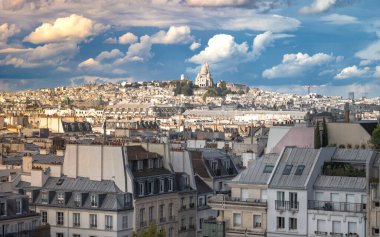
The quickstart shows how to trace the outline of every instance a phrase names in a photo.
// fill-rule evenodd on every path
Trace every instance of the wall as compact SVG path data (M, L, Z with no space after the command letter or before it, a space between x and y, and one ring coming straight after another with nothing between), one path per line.
M328 133L329 144L334 144L338 145L338 146L342 144L347 146L347 144L351 144L353 148L356 144L357 145L361 146L363 144L367 145L367 143L370 138L370 136L366 131L360 124L352 123L327 123L327 127Z

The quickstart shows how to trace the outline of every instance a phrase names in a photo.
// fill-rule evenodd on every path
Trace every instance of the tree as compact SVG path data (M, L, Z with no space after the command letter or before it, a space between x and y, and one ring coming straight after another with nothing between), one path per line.
M319 149L321 146L321 139L319 126L319 122L317 122L317 124L315 128L314 135L314 148Z
M370 140L370 142L372 145L374 149L380 149L380 123L379 123L372 133Z
M322 147L327 147L329 143L328 140L328 135L327 126L325 118L323 118L322 127Z
M133 235L133 237L165 237L165 232L162 228L162 230L158 230L157 225L153 223L146 229L140 230L139 232L135 232Z

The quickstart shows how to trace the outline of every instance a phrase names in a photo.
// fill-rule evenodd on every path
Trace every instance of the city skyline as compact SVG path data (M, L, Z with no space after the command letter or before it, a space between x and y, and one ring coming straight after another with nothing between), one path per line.
M368 93L371 97L378 96L380 72L380 21L374 9L380 5L375 1L314 0L308 1L263 0L259 1L236 0L138 1L111 1L105 2L73 1L10 1L2 0L0 10L0 87L2 91L81 84L85 82L175 80L184 72L193 81L202 63L208 62L215 81L222 80L267 89L306 94L305 86L313 84L312 91L328 95L346 95L351 90L358 96Z

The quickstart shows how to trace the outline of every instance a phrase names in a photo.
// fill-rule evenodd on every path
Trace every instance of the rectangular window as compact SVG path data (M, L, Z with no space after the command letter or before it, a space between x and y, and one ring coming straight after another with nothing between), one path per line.
M112 229L113 227L113 216L109 215L105 215L105 228L108 229Z
M341 222L339 221L332 221L332 232L335 233L341 233Z
M165 188L165 181L166 180L162 179L160 181L160 193L164 192Z
M131 200L131 196L129 194L125 194L124 197L124 205L125 207L130 206Z
M170 227L169 230L169 237L173 237L173 227Z
M123 229L127 229L128 227L128 216L123 216L122 219L122 227Z
M164 216L164 204L161 204L159 207L159 214L161 220Z
M291 165L286 165L284 169L282 174L285 175L289 175L293 166Z
M139 192L140 196L143 196L144 194L144 185L145 187L144 183L139 183Z
M64 234L62 233L56 233L56 237L64 237Z
M272 173L274 166L275 165L266 165L264 168L263 173Z
M305 167L305 165L298 165L296 170L295 175L302 175L303 171Z
M199 229L202 229L203 221L205 219L201 218L200 217L199 224Z
M285 217L277 217L277 229L284 229L285 227Z
M62 212L57 212L56 215L56 221L57 225L63 225L64 223L64 213Z
M297 218L289 218L289 229L292 230L297 230Z
M168 213L170 219L173 215L173 205L171 202L168 207Z
M212 162L211 165L213 171L217 170L217 162Z
M74 203L76 207L80 207L81 205L81 194L75 194L74 201Z
M154 160L153 159L149 159L148 162L148 167L149 169L153 169L154 167L153 163L154 165Z
M173 180L171 179L169 179L169 182L168 191L173 191Z
M150 206L152 207L149 207L149 216L148 214L149 221L150 223L153 219L153 210L154 206Z
M261 228L262 218L261 220L261 215L253 215L253 228Z
M239 213L234 213L233 216L233 225L236 226L241 226L241 214Z
M73 226L80 226L80 213L73 213Z
M73 234L73 237L80 237L80 235L78 234Z
M289 192L289 205L290 209L298 209L298 205L297 194L296 192Z
M143 162L144 161L140 160L136 163L138 163L138 170L142 170L143 168Z
M150 181L148 183L148 194L153 194L154 190L154 182Z
M21 214L22 212L22 200L18 199L17 201L16 199L16 214Z
M91 206L94 207L98 207L98 195L91 195Z
M57 196L57 203L60 204L64 204L64 193L58 193Z
M204 205L203 199L201 196L198 200L198 206L200 207Z
M327 230L326 221L324 220L317 220L317 231L320 232L327 232Z
M41 203L43 204L47 204L48 202L48 193L46 192L42 192L41 195Z
M162 163L161 159L157 159L157 168L161 168L162 167Z
M285 207L285 193L282 191L277 191L277 196L276 205L277 207L275 208L280 209L284 209Z
M355 222L348 222L348 232L351 233L357 233L357 223Z
M6 215L6 207L5 202L0 202L0 216L2 216Z
M378 228L372 228L372 234L375 236L379 236L380 234L380 229Z
M140 225L141 227L145 226L144 223L144 214L145 210L146 209L142 208L140 210Z
M97 215L95 214L89 214L90 224L90 228L97 228Z
M47 223L47 211L41 211L42 223L45 224Z
M224 164L225 169L227 169L227 171L230 167L230 161L228 160L226 160L223 162Z

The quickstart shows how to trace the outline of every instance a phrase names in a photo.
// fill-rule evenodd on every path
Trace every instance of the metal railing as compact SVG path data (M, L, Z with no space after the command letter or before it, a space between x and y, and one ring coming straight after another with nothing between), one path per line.
M247 206L245 205L252 206L261 206L266 207L267 205L267 201L265 200L260 199L244 198L236 197L232 197L225 195L217 195L210 198L209 197L208 203L213 204L225 204L236 205L240 205Z
M275 209L277 210L281 210L298 211L299 209L299 202L294 202L278 200L275 200Z
M318 210L331 211L352 212L365 212L366 210L366 204L364 203L357 203L341 202L321 201L313 200L309 200L308 203L308 209Z

